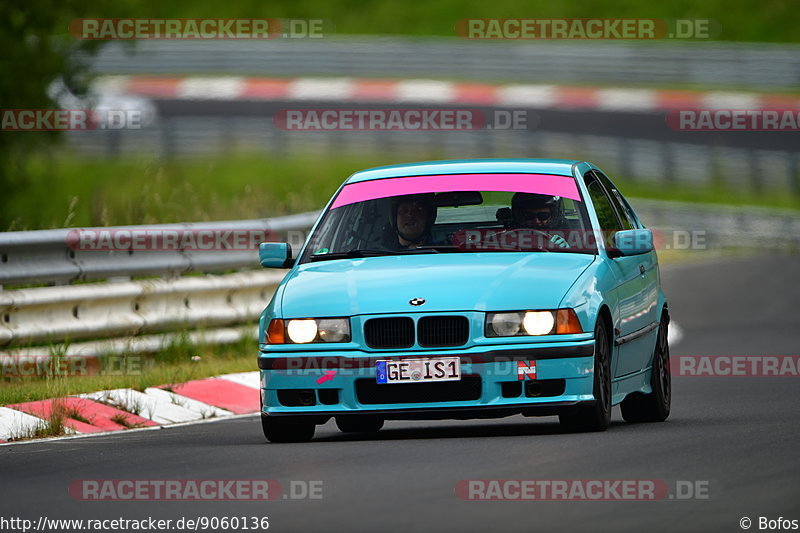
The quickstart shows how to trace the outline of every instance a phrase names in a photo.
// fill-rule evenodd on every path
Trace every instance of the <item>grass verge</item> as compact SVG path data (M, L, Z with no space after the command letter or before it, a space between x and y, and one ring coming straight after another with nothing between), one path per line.
M84 158L59 152L26 158L21 167L20 185L12 193L4 219L12 221L6 230L28 230L61 227L167 223L173 222L260 218L312 210L324 205L339 185L349 174L372 163L361 158L328 158L290 157L277 159L264 156L244 154L220 158L177 159L168 161L142 157L125 157L117 159Z
M7 376L0 377L0 405L12 404L120 388L129 388L142 391L148 387L176 384L191 380L223 374L256 370L257 343L254 339L246 338L236 343L224 345L193 346L184 342L174 343L160 352L146 356L130 355L123 356L122 363L104 369L97 375L11 377ZM62 410L57 412L54 408L54 418L49 431L56 431L58 420L67 417ZM128 411L133 412L136 406L132 406Z
M282 18L323 19L333 24L336 34L382 34L455 36L454 26L460 18L548 18L693 19L714 20L720 29L712 35L717 40L742 41L797 42L800 36L796 30L797 4L791 0L740 0L733 4L724 0L707 0L703 2L680 1L655 3L642 0L624 0L552 2L544 0L528 0L523 4L516 0L496 0L489 2L478 0L431 0L424 2L411 2L400 0L383 0L366 5L352 0L276 0L268 3L255 0L222 3L211 0L178 0L168 3L149 0L134 2L125 0L106 7L112 11L103 15L109 17L190 18Z
M261 218L320 209L346 177L360 169L409 161L408 156L395 155L387 157L339 156L332 157L296 155L278 158L255 154L240 154L223 157L164 160L129 157L114 159L81 158L60 151L25 160L21 186L13 191L4 218L12 221L6 230L28 230L52 228ZM711 179L708 187L699 188L677 182L671 185L635 180L621 176L612 176L626 196L656 199L800 209L800 196L766 190L758 194L726 188L723 181Z

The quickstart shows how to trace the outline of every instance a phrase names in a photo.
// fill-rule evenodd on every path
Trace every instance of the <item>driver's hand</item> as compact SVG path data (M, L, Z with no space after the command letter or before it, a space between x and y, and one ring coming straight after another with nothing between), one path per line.
M562 237L559 235L553 235L550 240L551 243L558 247L563 248L568 248L570 247L566 240Z

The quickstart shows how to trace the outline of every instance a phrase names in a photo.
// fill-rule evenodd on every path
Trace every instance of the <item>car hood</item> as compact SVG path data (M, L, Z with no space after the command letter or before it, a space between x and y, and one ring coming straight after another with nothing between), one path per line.
M291 318L408 312L467 311L472 310L483 311L546 308L556 308L577 278L595 259L594 255L575 253L544 253L491 252L487 253L453 254L447 253L345 259L303 264L284 279L280 307L283 317ZM408 303L412 298L422 298L427 302L415 308Z

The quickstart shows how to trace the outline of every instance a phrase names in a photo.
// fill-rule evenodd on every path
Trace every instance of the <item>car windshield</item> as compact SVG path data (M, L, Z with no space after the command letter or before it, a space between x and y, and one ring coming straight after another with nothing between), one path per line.
M597 253L596 243L587 241L585 236L591 233L586 210L572 178L554 175L548 178L561 180L562 188L555 187L543 175L530 175L539 177L538 186L518 186L511 190L448 190L434 179L426 179L423 186L409 186L409 177L358 183L359 189L348 185L343 188L312 235L301 259L301 263L336 259L405 254L440 253L521 252ZM475 189L477 185L503 187L494 180L490 183L481 178L469 188ZM404 180L403 187L393 187L392 180Z

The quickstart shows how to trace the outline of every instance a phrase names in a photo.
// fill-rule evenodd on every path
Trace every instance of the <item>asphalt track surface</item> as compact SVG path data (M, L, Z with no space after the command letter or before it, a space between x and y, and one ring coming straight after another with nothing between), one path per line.
M800 519L800 381L796 378L675 377L672 416L663 424L626 425L615 408L612 427L604 433L563 434L555 418L525 418L518 416L493 421L389 422L374 439L341 434L331 422L318 429L315 440L305 444L267 444L255 417L151 431L0 447L0 516L30 518L170 518L206 516L268 516L271 531L740 531L739 520L746 516L753 520L752 530L758 530L758 517ZM672 354L779 355L800 353L799 256L769 256L675 266L664 270L663 281L673 316L683 326L683 341L672 349ZM291 480L322 480L322 500L254 502L79 502L69 496L68 485L76 479L278 479L285 488ZM463 501L453 493L456 482L468 479L659 479L673 486L677 480L707 482L709 499L645 501L487 502Z
M672 129L666 123L667 112L633 112L567 109L538 109L526 109L526 121L530 130L543 132L605 136L632 139L693 144L709 147L726 147L769 150L782 150L796 152L800 135L797 131L774 132L744 131L727 131L715 132L695 131L689 132ZM420 109L468 109L481 111L491 123L494 111L503 106L487 107L476 105L406 105L395 103L376 103L372 104L306 100L298 102L234 100L230 101L210 100L155 100L159 115L165 117L224 117L230 119L237 117L260 117L271 123L273 117L279 110L296 109Z

